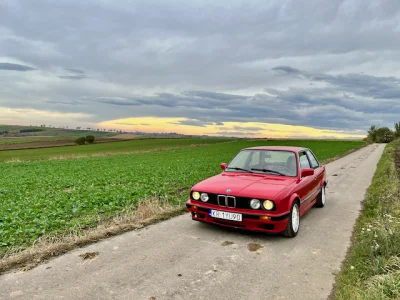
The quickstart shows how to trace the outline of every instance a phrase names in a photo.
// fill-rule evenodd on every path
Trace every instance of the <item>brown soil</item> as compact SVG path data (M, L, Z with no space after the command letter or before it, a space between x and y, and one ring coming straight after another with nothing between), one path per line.
M18 144L16 144L0 145L0 150L11 150L28 149L43 148L52 147L65 146L74 145L74 141L70 140L59 140L57 141L48 141L30 142Z
M138 137L138 135L134 134L120 134L115 136L112 138L119 139L125 139L123 140L129 139L127 140L131 139L134 139Z
M80 257L84 260L91 259L93 259L99 255L99 252L87 252L83 254L80 254L79 257Z
M70 139L68 140L46 141L31 142L16 144L0 145L0 151L11 150L33 149L44 148L59 147L68 146L72 146L76 145L74 141L75 140ZM112 142L125 141L129 139L107 138L103 138L101 139L96 139L95 143L105 143Z
M224 246L228 246L234 244L233 242L229 241L225 241L220 245Z
M262 248L263 248L263 246L257 243L248 243L248 250L251 252L255 252Z

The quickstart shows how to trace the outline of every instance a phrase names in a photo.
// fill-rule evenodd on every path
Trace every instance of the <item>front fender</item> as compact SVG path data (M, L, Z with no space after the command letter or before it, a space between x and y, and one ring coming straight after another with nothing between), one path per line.
M300 201L300 198L297 193L295 193L291 195L289 199L288 204L287 211L290 211L295 200L296 202L296 200Z

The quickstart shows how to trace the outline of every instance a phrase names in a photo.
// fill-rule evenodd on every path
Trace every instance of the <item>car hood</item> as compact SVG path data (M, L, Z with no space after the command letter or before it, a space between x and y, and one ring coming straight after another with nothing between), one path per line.
M258 198L274 199L275 195L276 195L296 180L296 178L290 177L246 173L235 173L231 174L223 173L207 179L197 184L193 188L193 190L209 193L226 195L227 194L239 197Z

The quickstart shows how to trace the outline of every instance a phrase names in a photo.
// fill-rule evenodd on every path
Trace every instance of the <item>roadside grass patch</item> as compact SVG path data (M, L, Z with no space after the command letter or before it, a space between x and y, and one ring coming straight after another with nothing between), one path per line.
M357 221L353 237L353 245L349 252L341 273L337 277L336 285L332 299L372 299L376 300L383 299L400 299L400 181L400 142L395 142L387 145L380 161L372 183L363 203L363 211Z
M261 145L280 145L309 147L322 160L343 154L354 148L361 148L366 143L350 141L241 141L181 149L99 157L9 163L0 163L0 242L0 259L5 256L9 258L14 254L39 244L56 243L68 236L77 237L86 236L87 232L96 237L87 239L92 242L105 237L99 231L98 224L113 224L120 218L133 224L138 220L147 219L167 218L184 210L184 203L187 198L190 187L197 182L221 172L219 163L228 162L243 148ZM62 251L52 250L48 253L60 254L82 243L67 244ZM112 230L113 235L136 227L125 225ZM135 216L131 221L128 217L130 213ZM168 142L165 148L172 146ZM151 206L146 207L150 200Z

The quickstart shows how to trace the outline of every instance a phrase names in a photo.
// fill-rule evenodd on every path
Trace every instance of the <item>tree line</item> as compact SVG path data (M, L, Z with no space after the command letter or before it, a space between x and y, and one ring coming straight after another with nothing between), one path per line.
M367 140L374 142L381 143L389 143L395 139L400 138L400 122L398 122L394 124L394 130L391 129L387 127L379 127L375 125L372 125L368 131L368 135Z
M75 141L75 143L79 145L83 145L87 143L89 144L93 144L95 140L95 136L89 135L85 137L78 137Z

